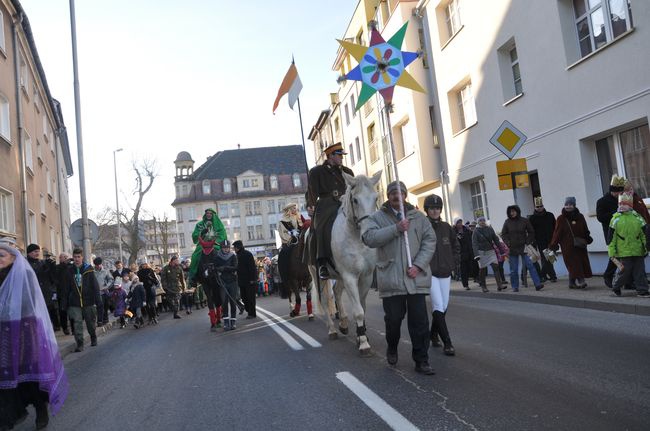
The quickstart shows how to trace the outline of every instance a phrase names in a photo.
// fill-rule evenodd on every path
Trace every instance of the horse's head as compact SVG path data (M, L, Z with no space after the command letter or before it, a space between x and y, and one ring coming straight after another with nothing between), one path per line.
M371 177L360 175L356 177L343 173L343 176L346 183L346 194L341 198L343 212L348 220L358 226L362 221L366 219L376 211L377 207L377 200L378 196L375 187L381 177L382 172L380 171Z

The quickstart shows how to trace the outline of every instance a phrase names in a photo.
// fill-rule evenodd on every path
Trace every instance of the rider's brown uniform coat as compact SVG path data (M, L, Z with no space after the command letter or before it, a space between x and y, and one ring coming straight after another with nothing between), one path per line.
M332 260L331 245L331 229L341 203L340 198L345 192L346 188L346 184L342 174L344 172L354 177L354 174L352 170L344 166L335 166L331 165L326 161L322 165L316 166L309 171L308 182L307 205L314 207L314 212L312 226L315 232L315 246L312 241L310 248L313 252L315 247L316 255L317 259L327 259Z

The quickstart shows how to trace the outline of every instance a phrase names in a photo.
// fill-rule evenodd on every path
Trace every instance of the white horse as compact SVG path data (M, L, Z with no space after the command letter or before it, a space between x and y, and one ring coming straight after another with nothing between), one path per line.
M370 354L370 346L366 332L364 315L367 295L371 286L377 259L376 249L371 249L364 245L361 239L361 224L377 210L377 194L374 188L381 176L381 170L371 178L362 175L355 177L343 173L346 184L346 193L341 196L341 206L332 227L331 244L334 268L328 268L334 283L318 280L318 272L316 267L311 264L309 268L314 284L321 287L318 297L320 309L326 315L330 340L337 338L337 332L332 318L335 308L334 300L339 307L340 324L338 329L344 334L348 334L348 318L341 301L342 291L346 291L351 303L353 317L357 326L357 341L360 354L364 356Z

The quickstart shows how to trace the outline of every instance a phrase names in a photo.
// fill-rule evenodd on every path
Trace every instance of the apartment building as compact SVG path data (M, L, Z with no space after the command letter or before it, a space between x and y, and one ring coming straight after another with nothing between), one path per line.
M231 241L242 240L247 248L255 255L271 255L276 249L276 237L277 225L282 216L282 209L289 203L297 203L306 216L305 195L307 188L307 176L304 149L299 144L290 146L265 147L218 151L194 171L194 162L190 154L184 151L178 154L175 162L176 172L175 183L176 197L172 205L176 210L179 249L182 256L186 257L191 255L195 247L192 241L192 233L196 224L202 217L206 209L211 208L216 210L227 231L227 236Z
M69 236L70 217L67 180L72 174L72 164L61 106L51 95L26 13L17 0L0 0L0 173L0 236L13 237L20 248L25 249L27 244L36 243L55 254L64 250L71 251Z

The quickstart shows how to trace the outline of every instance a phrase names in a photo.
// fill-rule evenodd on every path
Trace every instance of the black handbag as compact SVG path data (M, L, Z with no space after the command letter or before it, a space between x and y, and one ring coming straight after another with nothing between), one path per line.
M575 237L572 230L571 226L568 220L565 219L568 225L573 238L573 244L575 248L585 249L586 250L587 249L587 245L588 243L586 239L579 237Z

